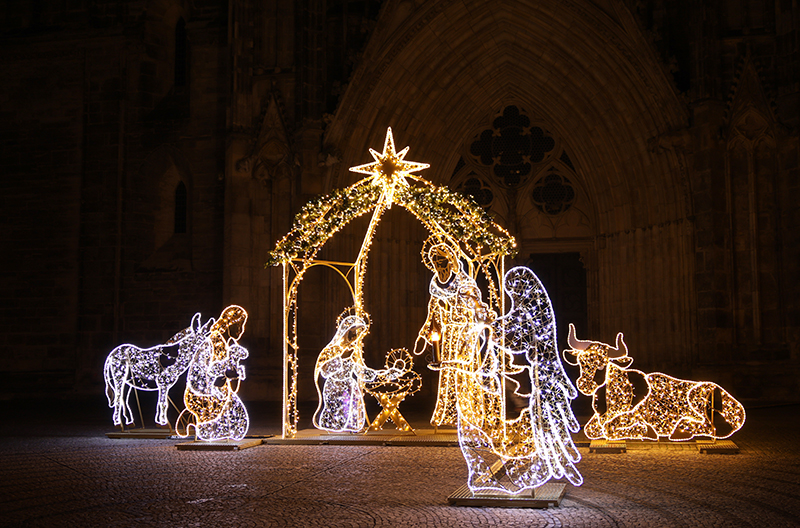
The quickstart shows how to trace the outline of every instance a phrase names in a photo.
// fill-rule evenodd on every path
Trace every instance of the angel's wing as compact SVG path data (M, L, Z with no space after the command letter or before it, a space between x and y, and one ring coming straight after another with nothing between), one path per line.
M550 299L540 280L529 268L519 267L511 270L506 274L504 285L515 303L512 309L498 321L495 329L502 340L502 348L516 355L525 355L530 373L531 393L529 405L536 452L541 462L547 465L551 477L558 478L565 476L575 485L582 484L582 477L574 465L581 458L572 440L571 433L579 431L579 425L571 409L570 402L577 397L577 392L564 370L557 350L556 323Z
M543 285L536 275L530 272L532 285L529 299L530 315L531 347L528 354L528 358L531 368L532 402L531 402L533 419L539 422L535 428L537 439L537 451L540 447L545 453L549 453L549 461L555 478L565 476L575 485L580 485L583 479L574 464L580 460L580 455L572 440L571 433L579 431L579 425L571 408L571 401L577 397L577 391L564 370L557 348L556 323L550 299Z

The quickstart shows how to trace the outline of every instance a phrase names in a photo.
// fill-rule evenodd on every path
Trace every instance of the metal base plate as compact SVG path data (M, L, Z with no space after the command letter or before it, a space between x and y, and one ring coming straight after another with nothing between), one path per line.
M499 492L488 492L480 494L473 494L467 484L460 487L448 497L448 504L455 506L483 507L528 508L547 508L551 506L559 507L565 493L566 485L562 483L547 483L535 489L533 497L529 494L512 495Z
M709 441L699 441L695 443L700 454L739 454L740 450L737 444L729 440L719 440L715 442Z
M601 454L627 453L628 450L667 450L671 451L680 450L696 450L703 454L736 454L740 452L739 447L731 440L705 440L671 441L667 440L653 441L639 441L635 440L619 441L592 440L589 446L589 452Z
M625 441L614 441L592 440L589 446L589 453L615 454L626 453L627 451L627 446Z
M153 428L148 429L130 429L123 431L117 431L106 433L106 437L114 439L128 439L132 438L145 439L170 439L175 433L169 429Z
M254 439L248 438L238 441L227 441L223 440L219 441L193 441L176 444L176 449L181 450L208 451L236 451L261 445L263 440L259 438Z
M435 433L431 430L417 430L415 434L398 434L394 431L389 434L378 432L370 432L366 434L349 434L345 433L335 434L317 430L300 430L295 438L285 438L277 437L266 439L264 443L273 445L363 445L398 446L427 446L450 447L458 446L458 438L456 433Z

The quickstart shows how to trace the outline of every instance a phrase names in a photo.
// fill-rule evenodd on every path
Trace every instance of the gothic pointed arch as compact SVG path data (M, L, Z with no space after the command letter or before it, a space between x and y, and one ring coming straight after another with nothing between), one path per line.
M237 161L236 167L239 172L249 173L257 180L265 185L282 180L291 180L299 168L299 161L292 147L279 102L279 94L273 91L269 94L267 103L253 147L249 155Z
M455 175L464 179L452 183L487 198L492 194L491 213L511 231L516 232L514 217L531 231L551 235L537 239L537 252L552 240L552 231L579 236L589 279L589 325L593 332L614 332L647 321L648 335L659 335L654 344L644 342L644 333L631 332L634 345L651 351L654 362L676 350L687 351L677 361L684 361L694 353L695 314L685 308L694 291L690 174L692 161L675 148L650 148L648 138L666 138L690 127L690 114L647 36L623 0L599 2L563 2L556 0L521 0L516 2L474 1L466 11L460 1L441 0L419 3L387 0L356 70L324 135L324 148L341 152L343 159L328 172L325 189L341 187L352 181L346 170L381 129L391 123L417 142L416 154L434 167L427 177L437 184L449 183L464 158L462 146L485 121L487 114L516 104L541 121L552 136L569 140L568 158L580 177L571 178L572 170L565 162L551 164L518 184L537 186L536 177L546 179L551 168L554 175L541 186L550 190L546 198L537 190L539 205L552 213L568 204L567 182L584 201L586 217L559 226L538 207L529 189L530 215L507 214L519 201L507 201L497 189L506 189L515 177L511 172L498 180L493 167ZM655 273L675 281L652 280L654 270L647 264L654 260L663 264ZM570 215L581 209L577 201L556 215ZM529 224L539 214L549 222ZM638 298L653 299L640 309Z
M781 331L783 303L780 281L780 242L777 183L778 161L775 132L777 125L771 104L755 64L747 55L742 60L740 71L732 90L727 131L727 175L728 209L730 225L731 284L735 346L745 354L750 349L781 342L783 338Z

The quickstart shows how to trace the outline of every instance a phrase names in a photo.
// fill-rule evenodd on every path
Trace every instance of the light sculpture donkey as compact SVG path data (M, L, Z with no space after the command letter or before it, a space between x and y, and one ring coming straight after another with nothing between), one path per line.
M109 353L104 366L104 376L109 407L114 408L113 419L115 425L121 425L124 419L126 424L133 423L133 417L128 400L132 390L158 391L155 422L162 425L167 425L168 395L170 389L188 368L197 346L206 339L212 320L200 325L200 313L196 313L192 319L190 326L175 335L164 344L148 348L142 348L129 344L119 345Z

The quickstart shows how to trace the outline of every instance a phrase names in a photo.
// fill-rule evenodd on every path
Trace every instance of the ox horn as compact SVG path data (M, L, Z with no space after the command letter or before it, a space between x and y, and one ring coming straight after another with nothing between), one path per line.
M574 324L570 323L569 325L568 344L572 349L584 351L591 343L591 341L584 341L576 339Z
M624 357L628 355L628 351L627 346L624 341L624 337L622 332L619 332L616 337L616 349L617 353L613 355L609 354L609 357Z

